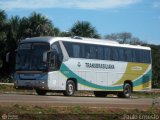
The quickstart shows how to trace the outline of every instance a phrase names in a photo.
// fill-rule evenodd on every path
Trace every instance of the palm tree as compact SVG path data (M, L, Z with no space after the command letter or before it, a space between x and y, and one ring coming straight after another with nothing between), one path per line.
M80 22L79 20L78 22L76 22L70 30L70 33L76 36L88 37L95 38L100 38L100 37L95 28L96 27L92 27L92 26L89 22L85 21Z
M0 68L1 68L3 63L3 59L5 52L4 53L6 42L5 44L6 36L6 20L7 22L6 17L5 11L1 10L0 11Z
M4 39L5 35L6 25L6 16L5 11L1 10L0 11L0 41Z
M31 37L32 31L31 26L30 28L31 24L31 23L29 19L25 17L24 17L21 19L20 20L19 30L20 40L30 37Z
M0 11L0 26L2 29L2 27L6 20L6 15L5 11L1 10ZM0 30L1 30L1 29L0 29Z
M5 12L6 11L0 10L0 78L6 75L7 75L8 71L8 67L5 61L6 61L6 58L7 48L8 50L7 45L7 41L6 43L7 39L8 25L7 16Z
M6 40L8 51L14 51L17 47L18 42L19 42L21 37L19 33L20 31L20 18L17 16L13 16L15 17L11 17L11 20L10 18L8 22L8 26L7 29L8 27L7 34L7 40Z
M57 27L53 28L54 36L60 36L60 32L61 33L59 28L55 28Z
M39 36L54 35L54 31L53 26L50 20L46 18L47 17L41 15L41 14L33 12L31 16L27 19L29 19L29 25L31 30L30 35L31 37L34 36L32 37Z

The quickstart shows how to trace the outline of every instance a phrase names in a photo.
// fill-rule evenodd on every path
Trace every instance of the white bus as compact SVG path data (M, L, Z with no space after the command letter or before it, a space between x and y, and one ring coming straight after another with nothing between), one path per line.
M120 97L124 97L127 98L131 96L131 92L136 91L146 91L151 89L151 79L152 74L151 61L151 48L137 45L121 44L117 42L87 38L77 37L72 38L68 37L35 37L33 38L29 38L22 40L18 47L16 54L16 70L14 80L15 80L14 84L17 89L23 88L28 89L32 88L35 89L38 95L44 95L50 91L63 92L65 96L70 96L74 95L75 91L93 91L96 97L104 97L108 94L116 94Z

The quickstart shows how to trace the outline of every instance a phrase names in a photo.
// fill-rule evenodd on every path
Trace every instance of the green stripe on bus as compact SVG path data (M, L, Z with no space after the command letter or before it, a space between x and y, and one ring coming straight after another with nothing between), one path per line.
M149 70L147 73L140 78L134 81L133 84L134 88L136 86L138 86L142 84L144 84L150 81L152 79L148 76L151 76L152 72L152 70Z
M92 83L82 78L69 69L65 64L62 64L61 69L60 68L61 73L67 77L68 78L76 78L78 82L79 83L86 86L96 89L105 90L111 90L115 91L118 90L122 90L123 88L123 83L122 85L110 86L103 86ZM145 83L150 81L150 79L144 79L145 76L150 76L151 72L151 69L150 71L140 78L134 81L133 83L133 87L138 86Z

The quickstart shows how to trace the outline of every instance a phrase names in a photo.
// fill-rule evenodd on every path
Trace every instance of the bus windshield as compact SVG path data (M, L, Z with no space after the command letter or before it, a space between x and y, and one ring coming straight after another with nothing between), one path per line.
M21 44L18 49L16 59L16 70L21 71L19 70L32 71L42 71L47 69L47 64L43 62L43 54L44 52L49 50L50 48L49 44L39 43L23 43L25 44Z

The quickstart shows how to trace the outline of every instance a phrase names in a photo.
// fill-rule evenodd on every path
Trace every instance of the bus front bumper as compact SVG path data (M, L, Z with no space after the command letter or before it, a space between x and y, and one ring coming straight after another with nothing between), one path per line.
M48 86L46 80L15 80L14 85L15 88L18 89L37 89L44 90L48 90Z

